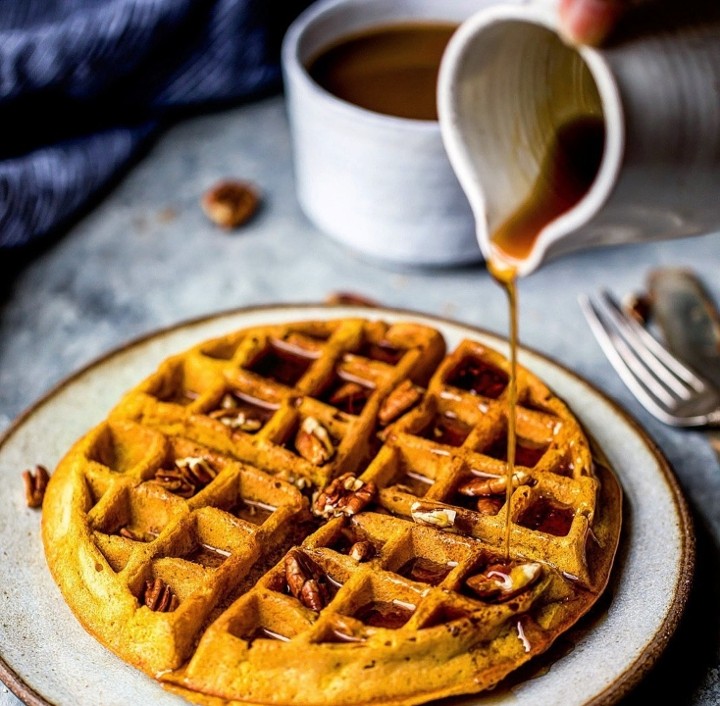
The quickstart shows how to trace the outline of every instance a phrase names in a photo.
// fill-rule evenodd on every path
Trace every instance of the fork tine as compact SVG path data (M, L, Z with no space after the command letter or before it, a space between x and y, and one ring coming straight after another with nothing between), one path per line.
M631 347L622 337L619 332L606 325L606 332L617 353L625 364L639 381L660 401L668 407L675 405L678 400L677 394L672 394L676 391L671 385L665 386L662 380L658 379L653 368L653 359L643 355L643 351ZM595 306L595 311L602 318L607 312L600 307ZM687 391L684 387L679 394L687 399ZM618 321L612 320L617 326Z
M624 314L617 308L616 303L608 293L602 293L594 305L595 310L605 322L614 346L642 382L668 406L679 400L688 400L695 393L691 389L658 359L639 337L635 335Z
M646 349L652 354L657 361L672 373L698 392L703 392L707 386L698 376L665 348L636 321L627 315L617 301L606 289L601 294L601 300L608 306L611 315L621 329L629 343L638 351ZM670 377L661 377L664 373L664 368L658 368L656 372L661 380L669 384Z
M633 359L632 355L626 356L629 348L602 317L596 306L587 296L582 295L578 298L580 306L591 329L602 349L622 380L643 406L660 420L670 424L676 423L677 418L668 411L668 407L672 407L676 400L670 396L666 390L660 388L661 396L655 397L641 382L634 371L635 363L629 363ZM644 367L640 366L643 376L646 371ZM653 385L657 385L657 381L653 380ZM618 340L620 345L616 347Z

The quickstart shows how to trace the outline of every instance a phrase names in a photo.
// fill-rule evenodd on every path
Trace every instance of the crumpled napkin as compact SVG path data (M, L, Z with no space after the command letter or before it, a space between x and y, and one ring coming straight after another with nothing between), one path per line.
M0 4L0 248L14 251L61 228L96 200L123 174L162 127L190 112L253 98L279 89L281 78L279 58L281 39L290 22L310 0L16 0Z

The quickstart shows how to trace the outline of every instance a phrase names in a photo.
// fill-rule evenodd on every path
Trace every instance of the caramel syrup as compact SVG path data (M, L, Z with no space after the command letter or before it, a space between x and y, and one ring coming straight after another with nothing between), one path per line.
M511 510L510 502L513 491L512 480L515 469L517 438L516 427L518 326L517 265L530 255L542 229L552 221L573 207L586 195L598 173L604 148L605 135L603 119L592 116L580 116L559 127L542 162L539 175L528 197L508 219L502 223L491 235L492 253L488 263L488 271L506 291L509 310L510 377L508 387L506 518L504 545L506 558L510 559Z
M510 560L511 508L510 502L513 491L513 485L512 481L515 470L515 462L517 443L516 421L517 391L517 359L518 337L518 301L517 296L516 273L514 268L498 268L495 262L490 262L489 269L492 275L505 290L508 298L509 314L510 372L507 390L508 407L507 422L507 438L506 495L505 499L506 517L504 537L504 547L506 559Z
M415 606L396 600L391 601L377 600L373 600L361 606L355 613L353 617L368 625L374 627L380 627L388 629L398 629L405 625L412 616L415 610Z
M410 559L406 562L398 569L397 573L412 580L433 585L437 585L443 581L453 568L452 564L438 562L426 557L416 556Z
M199 564L205 568L211 569L215 569L222 565L226 559L230 556L230 552L212 546L207 544L200 543L188 554L184 555L182 558L193 563Z
M565 536L569 533L574 515L572 508L563 506L542 495L537 501L524 511L518 522L522 525L538 531L557 536Z
M559 127L541 164L539 175L528 197L492 234L491 241L500 263L492 262L502 270L514 269L513 265L527 258L531 252L539 234L544 227L577 204L588 192L598 172L603 152L605 140L604 123L601 118L590 116L580 116Z

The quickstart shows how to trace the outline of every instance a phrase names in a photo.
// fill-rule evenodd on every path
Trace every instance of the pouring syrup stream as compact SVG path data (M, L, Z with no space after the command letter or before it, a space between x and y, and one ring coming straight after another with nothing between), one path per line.
M488 266L490 272L495 279L505 290L508 299L509 315L510 373L508 385L507 442L506 493L505 505L506 509L506 518L504 538L504 548L506 560L510 560L510 539L511 521L510 504L513 491L513 479L515 468L517 441L516 420L517 394L517 359L518 337L518 315L517 282L516 269L509 267L499 267L496 262L491 261Z
M506 493L506 520L504 538L505 558L510 560L511 510L517 441L517 362L518 334L517 265L529 256L541 231L544 227L577 204L588 192L598 172L602 158L605 134L603 120L595 116L579 116L558 128L541 164L538 177L528 197L491 235L492 252L488 262L488 269L493 278L506 290L509 310L510 376L508 388Z

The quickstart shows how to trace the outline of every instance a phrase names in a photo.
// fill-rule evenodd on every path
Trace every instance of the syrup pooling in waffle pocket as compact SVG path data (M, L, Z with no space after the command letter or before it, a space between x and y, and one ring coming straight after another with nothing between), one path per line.
M201 703L360 704L375 702L409 704L486 689L541 651L591 607L607 580L619 533L619 489L611 473L593 462L586 437L565 405L528 371L519 369L515 471L507 475L509 361L483 345L466 340L447 356L443 339L433 328L415 324L343 319L247 329L205 343L165 361L154 374L130 391L102 424L78 441L53 474L42 515L48 564L76 616L105 645L173 690ZM509 527L510 555L504 549Z

